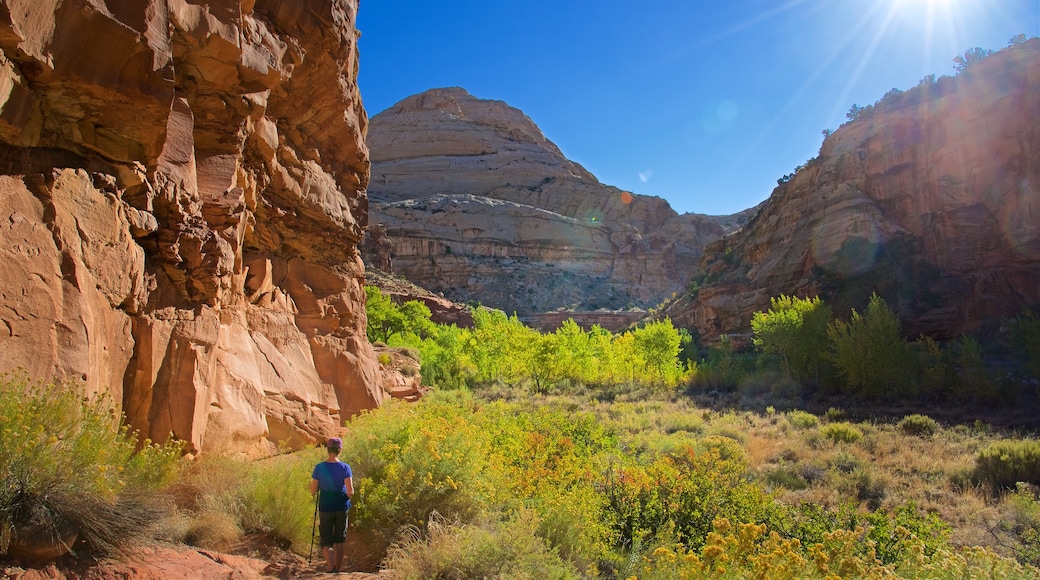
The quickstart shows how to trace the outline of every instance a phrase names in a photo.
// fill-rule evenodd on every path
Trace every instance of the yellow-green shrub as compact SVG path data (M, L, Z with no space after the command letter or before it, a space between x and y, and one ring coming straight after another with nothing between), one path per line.
M1018 482L1040 484L1040 441L1032 440L1002 440L994 443L980 452L976 459L975 476L978 480L991 486L996 489L1013 489Z
M863 431L847 422L839 422L825 425L819 430L822 436L837 443L853 443L863 438Z
M470 524L450 523L437 516L431 520L425 533L416 530L390 549L387 566L395 580L422 580L433 578L448 580L467 580L473 578L505 578L570 579L579 577L576 571L559 557L536 533L538 525L537 517L532 511L524 511L516 518L509 521L484 521Z
M904 417L897 425L904 434L925 437L929 437L935 434L938 429L938 423L929 417L919 414L914 414Z
M160 446L145 439L139 452L135 434L122 425L118 405L108 397L100 394L87 401L80 386L71 383L57 384L31 380L23 375L5 375L0 378L0 553L5 552L21 526L32 523L42 525L54 531L76 529L89 548L99 553L121 552L138 540L145 539L166 508L158 492L175 478L180 461L181 446L175 442Z
M417 405L392 402L378 410L362 414L350 423L351 434L344 438L343 460L351 464L355 474L357 496L351 526L367 537L374 551L386 550L405 526L424 527L432 513L437 512L447 518L467 524L482 516L504 485L487 461L488 453L482 434L473 421L472 411L446 392L427 397Z
M816 415L800 410L793 410L787 414L788 422L793 426L799 429L807 429L815 427L819 424L819 420Z
M750 577L765 580L854 578L861 579L919 578L946 580L966 578L1036 578L1040 570L997 555L983 548L953 548L945 546L930 553L926 542L905 528L897 527L893 532L895 538L904 548L906 556L888 565L877 558L873 541L865 540L863 528L824 533L822 542L805 545L797 539L787 539L763 525L745 524L732 525L728 519L718 519L702 547L692 550L682 545L660 547L643 560L640 580L672 580L705 578L742 580Z

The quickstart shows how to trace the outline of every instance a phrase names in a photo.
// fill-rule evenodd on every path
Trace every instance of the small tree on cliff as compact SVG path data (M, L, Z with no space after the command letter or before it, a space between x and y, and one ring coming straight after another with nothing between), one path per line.
M975 47L964 52L963 56L958 56L954 57L954 68L958 74L963 72L973 65L983 60L993 54L994 50L985 50L979 47Z

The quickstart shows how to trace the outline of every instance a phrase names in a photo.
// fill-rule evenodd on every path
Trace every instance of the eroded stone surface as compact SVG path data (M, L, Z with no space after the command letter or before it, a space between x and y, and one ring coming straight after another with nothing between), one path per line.
M723 235L723 228L711 217L693 214L679 215L661 198L636 195L602 184L581 166L567 159L524 113L499 101L477 99L460 88L435 89L408 98L372 118L369 140L373 163L370 187L372 224L382 224L391 246L393 272L458 302L477 300L483 304L524 315L571 307L581 310L615 309L633 305L652 306L684 287L694 272L704 244ZM368 263L378 262L374 244Z
M330 436L346 416L380 404L384 397L374 352L365 338L363 266L357 251L367 219L368 154L364 141L367 119L356 84L356 0L157 1L133 3L99 0L49 1L13 0L0 4L0 251L6 271L0 283L0 371L23 366L32 376L85 382L90 393L108 392L123 402L129 424L157 442L173 434L197 451L226 450L256 454L270 452L280 441L300 446Z
M1034 39L990 56L954 78L943 77L882 103L873 114L848 123L824 140L820 155L776 190L751 222L735 235L709 245L701 266L707 277L696 296L680 299L666 311L677 323L695 327L705 339L747 332L752 312L769 308L770 297L782 294L806 296L820 295L841 309L857 305L876 288L898 312L910 337L923 333L942 338L993 329L1000 318L1012 316L1024 306L1040 305L1040 129L1040 41Z

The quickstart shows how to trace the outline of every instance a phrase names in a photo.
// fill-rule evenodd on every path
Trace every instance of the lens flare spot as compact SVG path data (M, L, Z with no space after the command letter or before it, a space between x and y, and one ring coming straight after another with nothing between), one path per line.
M627 205L632 203L634 200L634 196L630 192L622 191L620 198L622 203Z

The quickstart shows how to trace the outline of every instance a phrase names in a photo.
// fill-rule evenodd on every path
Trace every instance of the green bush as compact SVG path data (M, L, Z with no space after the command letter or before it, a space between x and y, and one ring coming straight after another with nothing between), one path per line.
M495 491L505 487L490 468L484 438L474 423L472 412L451 397L452 393L435 393L415 406L393 401L378 410L361 414L351 422L351 436L344 438L343 459L351 464L358 483L355 487L360 499L353 511L352 529L362 533L373 552L380 553L392 544L400 531L409 526L423 528L434 512L465 524L475 521L484 514Z
M786 465L770 469L766 474L766 481L772 485L777 487L781 487L795 491L805 489L809 487L809 483L801 477L802 470L794 466Z
M517 518L506 522L493 521L470 524L450 523L439 517L432 518L426 534L414 529L390 549L386 564L395 580L423 580L433 578L448 580L467 580L473 578L514 578L563 579L580 578L579 574L556 554L536 533L538 522L533 512L523 511Z
M913 414L905 417L898 423L898 427L904 434L922 437L929 437L935 434L938 429L938 423L929 417L919 414Z
M1032 440L1003 440L994 443L981 451L976 459L975 476L976 480L989 485L996 490L1007 489L1014 489L1019 482L1040 484L1040 441Z
M1011 537L1015 544L1012 549L1020 562L1035 565L1040 564L1040 503L1037 499L1035 491L1025 484L1019 484L1015 490L1007 495L1005 503L1008 508L1008 516L1000 521L998 525L1000 530Z
M858 428L846 422L839 422L837 423L831 423L826 425L820 429L820 433L824 438L829 439L837 443L854 443L863 438L863 432Z
M818 426L819 420L816 415L800 410L795 410L788 413L787 416L788 422L794 427L800 429L808 429Z
M1040 378L1040 316L1034 310L1024 309L1009 324L1009 345L1012 351L1025 365L1028 375L1034 379Z
M57 384L33 381L21 375L0 376L0 553L6 552L26 526L42 526L54 538L72 529L92 552L100 554L124 552L137 541L146 539L167 508L159 492L176 477L180 461L181 445L175 442L160 446L144 440L139 447L135 434L121 424L121 415L115 402L103 394L86 400L80 387L73 384Z

